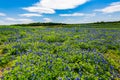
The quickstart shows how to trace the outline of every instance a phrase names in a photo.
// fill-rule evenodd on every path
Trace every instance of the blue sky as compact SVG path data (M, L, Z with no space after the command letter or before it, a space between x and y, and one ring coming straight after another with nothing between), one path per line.
M15 24L22 23L39 22L54 22L71 23L86 23L90 22L105 21L116 21L120 20L120 0L8 0L0 0L0 24Z

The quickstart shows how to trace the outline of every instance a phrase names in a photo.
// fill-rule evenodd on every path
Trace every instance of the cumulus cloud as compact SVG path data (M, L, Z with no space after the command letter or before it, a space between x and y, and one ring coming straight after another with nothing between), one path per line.
M60 16L74 16L72 17L79 16L86 16L91 17L96 15L96 13L89 14L81 13L75 13L71 14L60 14Z
M44 22L52 22L52 19L48 18L43 18Z
M43 15L39 14L31 13L27 13L25 14L21 14L18 16L25 17L39 17Z
M6 14L4 13L0 13L0 16L6 16Z
M30 11L28 12L33 12L44 13L51 14L55 13L55 10L60 10L73 9L80 5L84 4L85 3L89 1L87 0L41 0L32 6L23 8L25 10Z
M97 9L94 11L97 11L105 13L109 13L120 12L120 2L115 2L113 3L112 3L108 6L102 9Z
M50 14L54 14L55 12L53 9L41 7L39 6L33 6L24 8L23 9L28 11L31 12L43 13Z
M87 2L89 0L41 0L40 2L36 4L36 6L40 6L52 9L71 9L76 7Z

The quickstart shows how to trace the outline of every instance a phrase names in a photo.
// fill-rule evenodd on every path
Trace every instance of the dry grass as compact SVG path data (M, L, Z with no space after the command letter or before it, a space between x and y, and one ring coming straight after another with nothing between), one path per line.
M0 77L2 77L2 73L0 69Z
M116 67L114 68L117 68L120 74L120 56L115 53L115 51L111 50L106 53L104 55L109 62L113 65Z

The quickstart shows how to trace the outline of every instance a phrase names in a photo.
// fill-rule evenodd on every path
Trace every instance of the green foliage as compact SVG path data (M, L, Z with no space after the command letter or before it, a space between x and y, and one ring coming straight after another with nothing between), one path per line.
M4 27L0 27L0 70L4 69L3 73L2 71L2 76L1 80L4 76L4 80L40 80L38 79L45 80L73 80L78 79L85 80L95 80L102 79L100 80L117 79L119 76L119 67L120 67L118 62L120 59L120 30L119 28L115 29L111 28L112 29L92 28L71 27L67 28L38 28L24 27L6 26L2 26Z

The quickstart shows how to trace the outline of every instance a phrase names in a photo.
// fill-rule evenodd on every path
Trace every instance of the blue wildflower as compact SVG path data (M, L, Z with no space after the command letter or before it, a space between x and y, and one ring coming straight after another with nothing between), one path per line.
M81 79L77 77L75 80L79 80Z

